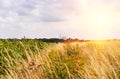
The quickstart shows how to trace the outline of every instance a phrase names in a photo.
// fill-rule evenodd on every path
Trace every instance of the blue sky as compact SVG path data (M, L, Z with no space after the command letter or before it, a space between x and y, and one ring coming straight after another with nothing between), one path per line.
M120 1L118 0L71 0L0 0L0 38L21 38L24 36L25 36L29 38L45 38L64 37L64 36L69 37L85 39L95 39L116 38L120 38Z

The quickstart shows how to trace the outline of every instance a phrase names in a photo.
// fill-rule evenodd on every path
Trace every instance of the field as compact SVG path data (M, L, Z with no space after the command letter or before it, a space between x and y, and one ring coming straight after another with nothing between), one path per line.
M103 41L96 41L80 42L76 42L58 43L49 43L32 40L24 40L20 41L16 40L11 41L7 40L0 40L0 79L120 79L120 42L119 40Z

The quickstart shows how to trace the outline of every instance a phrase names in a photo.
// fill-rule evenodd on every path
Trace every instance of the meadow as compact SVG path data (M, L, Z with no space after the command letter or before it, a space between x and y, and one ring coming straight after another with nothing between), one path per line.
M17 40L10 41L8 40L0 40L0 79L120 79L120 40L102 41L97 41L79 42L75 42L57 43L48 43L40 41L30 40L21 40L23 41Z

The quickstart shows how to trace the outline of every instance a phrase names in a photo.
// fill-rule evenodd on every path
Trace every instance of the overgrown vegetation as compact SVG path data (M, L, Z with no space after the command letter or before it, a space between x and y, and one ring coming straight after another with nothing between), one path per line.
M119 79L120 77L120 41L116 40L117 41L96 41L82 42L62 43L57 43L51 44L53 43L48 43L32 40L25 40L21 41L15 40L13 41L4 40L0 41L0 79Z

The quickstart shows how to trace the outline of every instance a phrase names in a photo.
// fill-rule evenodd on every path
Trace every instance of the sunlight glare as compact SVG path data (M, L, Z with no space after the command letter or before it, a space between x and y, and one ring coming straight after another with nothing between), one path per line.
M106 34L108 30L107 29L108 24L107 26L108 22L108 19L106 15L104 14L98 14L100 13L96 14L98 16L94 17L94 21L96 22L94 26L94 29L96 30L94 30L96 38L97 39L101 39L109 37L106 35Z
M106 18L103 16L99 16L98 19L98 24L102 25L105 24Z

